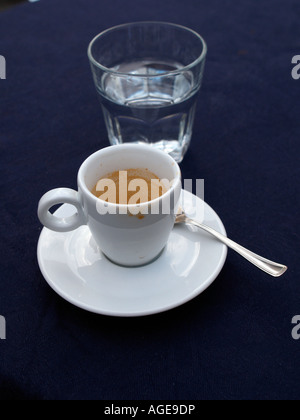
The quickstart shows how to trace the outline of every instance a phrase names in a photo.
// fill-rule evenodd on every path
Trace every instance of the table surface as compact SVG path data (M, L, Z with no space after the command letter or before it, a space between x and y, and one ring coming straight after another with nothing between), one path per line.
M7 61L7 80L0 80L0 184L1 198L0 263L0 314L6 317L7 339L0 341L0 399L152 399L156 400L217 399L298 399L300 395L299 341L293 340L291 319L300 313L299 242L299 142L300 132L299 109L300 82L291 77L293 56L300 54L299 0L262 0L258 3L248 0L186 0L160 1L132 0L43 0L32 4L23 4L0 14L0 53ZM224 269L214 284L199 297L177 309L150 317L127 319L95 315L74 307L55 294L42 277L37 263L36 249L41 227L36 215L38 200L48 190L58 186L76 188L76 175L81 162L91 153L108 145L106 131L94 88L86 53L87 45L94 35L113 25L137 20L155 20L170 21L188 26L201 33L208 43L209 51L203 86L200 96L191 148L181 166L184 178L205 179L205 199L221 216L230 237L259 253L290 266L287 274L279 280L269 277L230 251Z

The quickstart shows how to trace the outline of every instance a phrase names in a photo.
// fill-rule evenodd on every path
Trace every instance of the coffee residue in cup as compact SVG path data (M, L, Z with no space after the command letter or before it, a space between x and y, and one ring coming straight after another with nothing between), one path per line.
M109 173L100 179L93 188L91 192L98 198L111 203L118 204L139 204L151 201L157 199L167 192L168 189L164 182L159 179L160 178L148 169L137 168L123 170Z

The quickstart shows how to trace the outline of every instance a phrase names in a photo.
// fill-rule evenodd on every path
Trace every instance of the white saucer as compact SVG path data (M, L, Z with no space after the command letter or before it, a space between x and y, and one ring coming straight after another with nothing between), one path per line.
M227 247L203 231L178 224L174 229L167 245L161 256L152 264L137 268L124 268L113 264L99 251L87 226L83 226L75 231L67 233L57 233L44 228L41 234L38 245L38 262L44 277L53 290L66 300L81 308L98 314L127 317L143 316L163 312L179 306L191 300L207 289L218 276L224 265L227 255ZM226 235L225 229L220 219L213 209L204 203L204 223ZM57 210L56 215L62 217L66 217L74 213L74 207L65 204ZM202 200L183 190L184 206L186 210L193 200Z

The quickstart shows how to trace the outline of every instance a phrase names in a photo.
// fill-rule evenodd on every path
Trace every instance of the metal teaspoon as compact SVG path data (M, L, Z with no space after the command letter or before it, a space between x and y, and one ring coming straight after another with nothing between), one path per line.
M274 277L280 277L287 271L288 267L271 261L258 255L247 249L238 244L225 236L211 228L187 217L184 212L177 215L175 224L183 224L192 225L204 230L212 235L229 247L238 253L261 270Z

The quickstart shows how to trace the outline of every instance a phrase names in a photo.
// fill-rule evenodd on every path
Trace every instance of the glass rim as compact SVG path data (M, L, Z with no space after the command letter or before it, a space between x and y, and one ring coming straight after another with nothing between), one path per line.
M93 56L92 49L94 45L102 36L114 31L124 28L136 25L163 25L172 27L182 29L192 34L201 41L203 47L202 52L196 60L185 66L179 69L174 70L165 72L160 74L159 77L173 76L189 70L197 65L202 62L205 58L207 54L207 45L204 39L200 34L193 30L189 28L182 25L167 22L159 21L143 21L139 22L135 22L127 23L115 26L107 29L103 31L94 37L90 43L88 49L88 56L91 63L106 73L113 74L120 77L127 77L152 78L157 76L146 74L133 74L129 72L120 72L107 67L98 62Z

